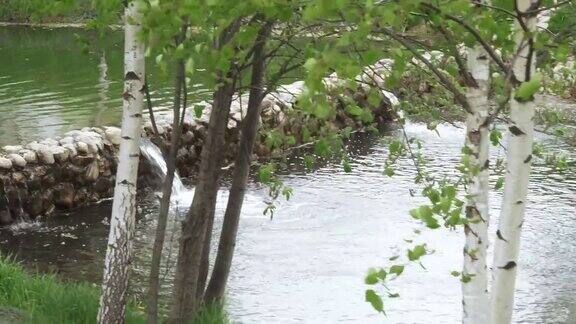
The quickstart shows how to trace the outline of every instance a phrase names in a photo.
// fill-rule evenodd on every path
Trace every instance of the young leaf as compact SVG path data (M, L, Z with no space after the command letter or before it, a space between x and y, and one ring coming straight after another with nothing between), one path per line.
M370 289L365 291L365 300L370 303L375 310L379 312L383 312L384 307L383 302L380 296L378 296L374 290Z

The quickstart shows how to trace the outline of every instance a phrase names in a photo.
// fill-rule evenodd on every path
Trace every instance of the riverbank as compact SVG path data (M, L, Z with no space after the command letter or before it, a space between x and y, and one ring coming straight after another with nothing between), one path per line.
M99 288L95 285L84 283L69 283L63 282L51 275L33 275L27 272L18 264L11 259L0 256L0 323L44 323L48 324L83 323L95 323L99 300ZM127 307L126 318L126 323L145 323L145 317L141 308L134 305Z
M36 275L28 272L12 259L0 256L0 323L23 324L32 323L57 324L96 323L99 300L99 287L93 284L64 282L52 275ZM200 313L193 324L224 324L228 322L223 306L210 306ZM146 318L143 307L134 302L127 307L125 323L130 324L146 323Z

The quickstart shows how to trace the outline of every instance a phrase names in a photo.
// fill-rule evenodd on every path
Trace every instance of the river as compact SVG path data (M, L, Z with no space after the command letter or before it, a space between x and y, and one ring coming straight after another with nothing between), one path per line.
M423 202L413 181L415 170L409 161L401 161L394 178L382 174L387 153L383 140L398 135L393 131L380 136L360 135L350 144L352 172L346 174L338 163L327 163L311 172L303 172L297 158L282 172L281 179L295 190L290 201L280 201L273 218L263 214L268 193L256 183L251 183L243 211L237 248L229 284L227 309L233 321L241 323L459 323L461 317L460 282L449 273L462 267L463 234L459 231L425 229L408 215L409 210ZM531 181L524 227L515 310L515 323L576 323L576 267L573 261L576 256L576 177L571 173L557 172L537 161ZM110 201L99 205L59 214L45 222L0 230L0 251L16 254L29 268L56 272L61 278L99 282L107 233L107 219L110 213ZM398 299L384 299L387 316L376 314L364 300L364 276L368 268L389 265L388 258L398 254L405 255L406 248L424 242L436 252L423 258L422 266L409 265L402 276L390 283L390 288L401 295ZM422 140L433 172L449 176L455 174L464 135L462 129L449 125L440 125L437 133L428 130L424 124L410 123L406 128L409 136ZM138 295L144 292L157 208L154 192L142 194L137 229L132 294ZM100 102L97 96L84 98L96 88L88 88L83 95L61 83L60 90L53 91L87 102L81 117L66 119L66 113L47 109L35 114L34 107L42 107L43 98L30 107L29 117L50 119L53 113L61 118L45 127L47 134L57 134L64 128L92 125L90 118ZM70 71L94 70L91 75L98 77L98 61L68 60L68 69L53 69L54 79L69 78ZM13 131L5 120L0 125L0 134L15 137L10 144L30 139L27 129ZM177 248L177 224L172 220L165 257L173 262ZM537 140L574 158L574 149L542 134ZM10 73L6 73L4 64L0 69L0 89L17 87L5 83L6 75L17 80L17 69L10 67ZM497 222L501 192L493 192L491 199L492 224ZM120 101L109 99L110 109L102 114L101 123L118 121L113 108ZM10 92L0 92L0 117L10 111ZM225 183L219 195L216 230L220 224L227 193ZM190 188L182 192L179 203L183 208L189 205L193 192ZM43 35L71 32L26 31ZM0 37L20 32L0 29ZM493 148L493 158L504 155L501 149ZM19 100L26 101L28 88L23 88ZM4 60L8 49L1 45L0 58ZM70 98L69 111L80 105ZM165 279L166 288L170 286L169 273ZM54 100L46 98L47 106Z

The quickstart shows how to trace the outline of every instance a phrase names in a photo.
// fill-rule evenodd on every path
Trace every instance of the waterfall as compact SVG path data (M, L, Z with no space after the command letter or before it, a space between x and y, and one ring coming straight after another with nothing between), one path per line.
M155 166L154 170L159 178L160 178L163 182L167 174L167 165L160 148L153 143L149 139L142 138L141 140L140 149L142 154L149 162ZM183 193L187 191L187 190L182 183L181 178L175 170L174 179L172 185L172 193L171 200L176 209L177 214L180 214L179 202Z

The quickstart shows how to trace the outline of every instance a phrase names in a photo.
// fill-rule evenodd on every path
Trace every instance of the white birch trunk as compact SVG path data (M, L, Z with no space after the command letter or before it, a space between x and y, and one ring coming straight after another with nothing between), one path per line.
M463 272L463 278L470 277L470 281L462 282L463 323L470 324L482 324L489 323L489 303L487 265L489 210L488 200L489 186L489 138L488 119L489 109L488 94L489 62L486 52L479 46L468 50L468 69L477 86L467 87L467 99L472 112L467 114L466 123L466 140L465 144L469 149L470 166L479 169L469 175L467 189L466 217L469 222L465 227L465 239Z
M493 274L494 278L491 298L492 324L506 324L511 322L514 304L515 283L517 270L521 230L524 220L527 191L531 166L534 125L533 121L535 106L533 100L521 101L515 100L513 94L510 105L510 116L507 151L507 168L502 205L495 244L495 251L493 267ZM516 23L516 33L515 37L518 56L514 61L513 70L515 76L521 83L530 80L534 73L535 54L532 39L534 35L530 35L523 31L520 25ZM516 0L517 9L522 13L536 9L540 0ZM530 34L536 32L537 19L535 15L525 16L522 19Z
M139 161L139 150L145 78L145 51L144 46L137 38L141 28L139 12L142 8L142 0L135 0L130 2L125 11L125 80L123 97L122 140L120 146L115 188L107 249L98 317L98 322L102 324L119 323L124 323L126 293L130 268L131 250L131 245L134 228L136 208L136 191L137 173Z

